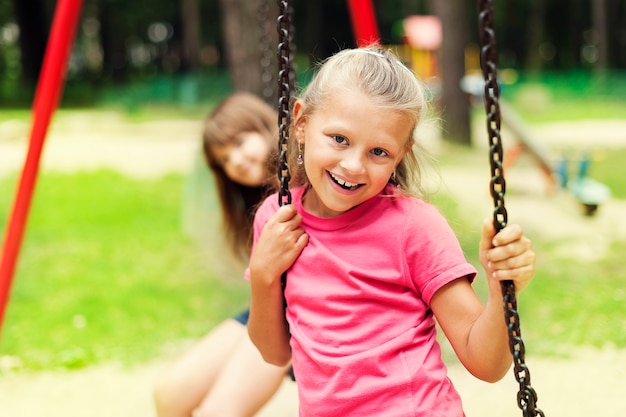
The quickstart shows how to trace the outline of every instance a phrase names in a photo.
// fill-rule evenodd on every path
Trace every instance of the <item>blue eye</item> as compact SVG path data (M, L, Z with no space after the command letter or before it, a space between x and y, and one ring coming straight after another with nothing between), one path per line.
M380 148L376 148L371 151L375 156L387 156L387 152Z
M337 143L342 144L346 143L346 139L344 137L336 135L335 135L331 138Z

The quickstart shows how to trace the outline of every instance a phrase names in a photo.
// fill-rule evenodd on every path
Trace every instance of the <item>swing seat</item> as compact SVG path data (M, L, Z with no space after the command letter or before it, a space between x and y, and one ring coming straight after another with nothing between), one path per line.
M585 209L585 214L589 216L594 214L600 204L606 201L611 195L610 189L604 184L589 178L580 178L575 181L571 181L568 185L568 187L577 200L581 202Z

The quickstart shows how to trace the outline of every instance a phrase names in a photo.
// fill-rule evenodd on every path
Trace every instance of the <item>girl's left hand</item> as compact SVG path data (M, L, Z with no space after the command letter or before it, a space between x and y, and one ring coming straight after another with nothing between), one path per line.
M482 235L479 247L480 262L487 274L489 281L496 280L496 281L513 280L517 293L526 287L534 275L536 256L532 248L532 243L523 233L521 226L514 224L508 225L496 234L492 220L486 219L483 224Z

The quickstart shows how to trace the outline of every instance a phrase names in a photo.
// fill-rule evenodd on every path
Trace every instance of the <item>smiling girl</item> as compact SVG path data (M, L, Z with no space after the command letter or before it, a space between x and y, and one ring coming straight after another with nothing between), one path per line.
M463 416L461 400L448 377L436 335L437 320L463 365L476 377L490 382L502 378L511 363L499 281L514 280L517 292L523 289L533 277L535 256L530 243L518 225L509 225L496 235L492 224L485 220L478 252L490 288L486 305L482 304L471 286L477 271L466 260L456 237L441 213L424 199L420 179L420 150L415 141L415 131L425 106L421 83L392 53L377 47L341 51L327 60L293 106L292 142L292 205L279 207L276 195L270 196L257 211L254 224L255 241L247 273L252 292L248 330L252 340L268 362L283 365L292 360L298 386L301 417L387 416ZM287 276L284 294L280 278L286 270Z

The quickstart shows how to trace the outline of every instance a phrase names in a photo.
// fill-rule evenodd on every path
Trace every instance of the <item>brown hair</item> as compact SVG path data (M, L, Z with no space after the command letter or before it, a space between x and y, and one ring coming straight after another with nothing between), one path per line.
M214 175L217 186L224 222L224 227L228 241L234 253L240 257L248 256L251 242L251 234L254 212L261 201L275 186L274 180L276 169L273 165L278 127L277 123L278 117L276 111L262 100L253 94L242 92L236 92L224 99L209 113L204 122L202 143L204 155L207 163ZM256 187L245 186L231 180L211 152L211 146L222 146L237 142L238 137L244 132L258 132L267 140L270 150L267 167L268 175L266 184Z

